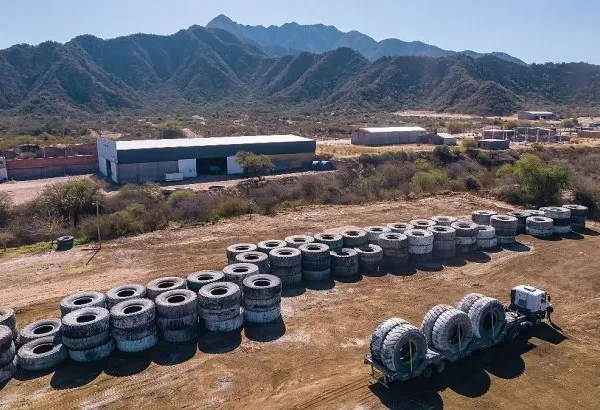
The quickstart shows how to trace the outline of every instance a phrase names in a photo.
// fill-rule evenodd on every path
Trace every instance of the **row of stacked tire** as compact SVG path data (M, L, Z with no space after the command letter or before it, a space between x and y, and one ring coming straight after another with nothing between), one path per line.
M391 318L380 324L372 335L370 345L370 352L373 360L383 365L392 372L413 369L424 359L428 348L441 352L446 352L451 355L461 353L474 338L491 340L499 338L504 327L505 319L504 307L498 300L476 293L466 295L456 306L443 304L435 306L427 312L420 327L413 326L406 320L399 318ZM434 369L426 369L424 376L430 376ZM445 362L441 362L440 366L445 366ZM444 370L440 367L439 372Z

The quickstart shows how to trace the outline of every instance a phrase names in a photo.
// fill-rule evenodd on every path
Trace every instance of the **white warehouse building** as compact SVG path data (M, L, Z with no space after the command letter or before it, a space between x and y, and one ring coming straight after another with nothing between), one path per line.
M359 145L374 146L418 143L423 142L424 137L428 136L429 132L425 129L421 127L370 127L368 128L361 128L352 132L351 139L351 143L354 145Z

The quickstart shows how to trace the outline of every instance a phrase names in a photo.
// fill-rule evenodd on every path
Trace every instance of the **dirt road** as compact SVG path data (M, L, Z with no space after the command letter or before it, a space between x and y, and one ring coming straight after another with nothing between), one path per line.
M71 176L59 177L25 181L14 181L2 183L0 185L0 192L6 192L15 204L20 204L31 200L35 198L48 186L58 183L76 180L83 178L88 178L92 175L79 175L77 176Z
M309 408L541 408L545 409L596 408L600 394L600 279L597 270L600 250L598 234L590 230L587 235L553 241L521 236L519 248L486 254L482 253L455 260L438 270L424 271L409 269L380 276L365 276L353 283L332 282L302 287L282 299L284 322L265 327L247 327L239 333L222 336L202 332L197 343L175 346L160 345L149 353L136 355L116 354L101 364L85 366L68 362L55 371L40 375L20 374L0 390L0 408L194 408L304 409ZM145 283L154 278L167 275L185 275L195 270L222 268L226 262L224 247L231 243L284 237L293 233L314 233L335 227L404 221L417 217L440 214L463 215L480 208L505 208L503 204L467 195L453 195L408 202L393 202L359 206L312 207L271 217L251 216L199 228L159 232L105 243L104 249L87 265L91 253L78 247L71 251L0 260L0 304L15 307L21 326L34 320L58 315L59 299L77 290L104 290L125 282ZM379 322L393 315L403 317L418 325L429 308L438 303L455 303L465 294L476 290L507 302L511 286L530 283L551 291L555 308L554 318L562 333L544 325L533 335L477 355L449 368L447 373L428 382L414 381L386 390L372 383L362 359L368 351L370 335Z

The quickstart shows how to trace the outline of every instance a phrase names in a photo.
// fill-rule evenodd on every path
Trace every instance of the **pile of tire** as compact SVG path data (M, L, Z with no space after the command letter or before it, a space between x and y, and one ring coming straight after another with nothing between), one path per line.
M105 295L99 292L91 291L89 292L79 292L66 297L61 301L59 306L61 314L63 317L69 313L79 309L95 307L104 308L106 307L106 302Z
M330 250L341 250L343 247L343 239L340 234L330 233L321 233L314 235L315 241L317 243L324 244L328 246Z
M477 247L484 250L497 248L497 241L495 228L491 226L487 225L478 225L478 232L476 237Z
M379 245L373 244L370 244L355 248L355 249L358 254L359 272L367 274L373 274L378 273L381 265L383 261L383 249Z
M412 230L413 229L428 230L426 229L430 227L436 225L436 222L432 220L428 219L415 219L410 221L409 220L409 224L413 226Z
M567 234L571 232L571 212L569 209L561 207L544 207L539 210L544 212L545 216L553 220L553 232L556 234Z
M343 248L354 248L364 246L368 244L368 238L367 233L363 230L359 230L349 229L351 230L346 230L341 233L343 240Z
M433 259L433 248L434 238L433 233L426 228L424 229L415 229L417 228L403 232L408 240L408 253L412 262L419 264L428 262ZM432 221L428 221L432 224L429 226L434 226Z
M0 307L0 326L6 326L11 330L14 342L18 344L19 333L17 327L16 318L13 309L4 307Z
M518 221L516 217L507 215L495 215L490 218L490 225L495 228L496 232L497 244L511 244L515 242L517 234L518 226Z
M241 243L232 245L226 248L226 255L228 264L236 263L236 255L247 252L255 251L258 249L257 245L249 243Z
M401 233L396 233L393 232L380 235L378 244L382 249L383 257L382 266L392 270L405 265L409 262L408 245L408 240L407 236Z
M203 319L204 327L210 331L215 332L230 332L240 328L243 323L243 316L241 310L241 305L242 297L240 288L237 284L229 282L214 282L202 287L198 293L198 310L199 316Z
M236 283L241 288L243 280L248 276L257 274L261 273L257 265L249 263L235 263L225 267L223 270L225 281Z
M165 292L173 290L186 289L186 281L179 277L164 277L153 280L146 285L146 297L149 299L154 301L159 295Z
M420 329L408 323L407 321L400 318L391 318L380 324L372 335L370 345L371 358L393 372L411 369L417 366L425 357L427 350L427 343L424 335Z
M268 274L270 270L268 255L264 253L257 251L245 252L247 253L238 254L236 257L236 263L241 264L252 264L258 267L258 273L264 274Z
M461 311L467 314L471 322L473 334L476 338L487 340L497 340L501 335L506 319L503 305L497 300L478 293L472 293L467 295L458 303L457 308Z
M588 208L584 206L580 205L564 205L563 207L571 211L571 217L570 221L572 230L576 232L582 232L586 230L586 224L588 212Z
M508 215L517 218L517 232L520 233L525 233L526 231L526 219L531 216L532 216L530 212L526 211L522 211L516 210L518 211L511 211L506 214Z
M448 305L442 304L434 307L425 315L421 329L430 347L436 350L454 353L460 353L469 344L473 337L473 331L471 321L467 313Z
M287 247L287 243L285 241L281 240L277 240L271 239L273 240L268 240L262 241L257 244L257 251L260 252L264 253L268 255L271 250L279 248Z
M433 257L437 260L444 260L454 258L456 255L456 230L450 226L436 225L427 229L433 233Z
M112 325L112 334L115 340L117 350L124 352L140 352L149 349L157 344L159 340L158 329L156 323L156 307L154 302L148 299L142 298L134 298L120 302L111 308L110 314Z
M19 348L16 359L17 366L28 371L42 371L54 368L63 362L68 358L68 353L67 349L63 344L61 338L57 336L46 336L48 337L37 338L26 343Z
M456 246L458 254L466 254L474 252L478 249L477 238L478 233L479 235L479 225L474 222L462 221L457 221L450 226L456 230Z
M553 227L553 219L543 216L532 216L527 218L526 225L526 233L532 236L537 237L548 237L552 236L554 232Z
M19 334L19 344L23 345L40 338L51 337L57 340L61 340L61 319L43 319L29 324L22 328Z
M435 216L430 219L438 226L451 226L451 224L457 221L457 218L450 216Z
M332 275L337 278L353 277L359 274L359 261L358 252L351 248L343 248L338 251L330 251L331 269Z
M221 271L200 271L189 274L186 281L187 283L187 288L195 292L197 292L204 286L210 283L221 281L225 281L225 274Z
M298 285L302 280L302 254L300 250L295 248L285 247L275 249L269 252L270 270L270 274L276 276L281 280L283 287L292 287Z
M473 212L472 213L471 217L473 222L479 225L490 225L490 221L491 217L497 214L495 211L487 210L477 210Z
M90 362L100 360L109 356L115 350L115 342L110 333L110 315L107 309L99 307L87 307L81 309L75 310L65 315L62 319L62 342L68 348L69 357L76 362Z
M292 248L299 248L301 245L310 243L314 242L314 237L306 235L294 235L287 237L284 239L287 243L287 247Z
M132 299L145 298L146 296L146 287L140 284L125 284L113 288L109 290L106 294L106 306L108 310L109 310L116 305L124 301Z
M260 324L272 322L278 320L281 316L281 302L282 284L280 279L276 276L265 274L259 274L245 278L243 284L244 289L243 296L243 310L244 320L248 322Z
M301 252L302 258L301 267L302 265L302 278L307 281L321 281L331 279L331 262L329 246L321 243L310 243L302 245L298 248Z
M530 215L531 216L545 216L545 213L543 211L537 210L530 209L526 210Z
M414 226L408 223L398 222L394 222L396 223L391 223L387 225L388 229L389 227L392 233L399 233L403 234L405 231L409 230L414 229Z
M0 325L0 384L1 384L11 379L14 375L16 371L16 362L15 358L16 354L16 345L13 337L13 333L10 327L2 325Z
M367 236L368 244L373 244L377 245L378 244L379 236L382 234L391 232L391 228L384 226L369 226L364 228L365 233L366 232Z
M162 338L166 341L172 343L181 343L193 340L197 337L198 309L198 297L195 291L184 289L177 289L164 292L157 296L155 300L156 318L156 322Z

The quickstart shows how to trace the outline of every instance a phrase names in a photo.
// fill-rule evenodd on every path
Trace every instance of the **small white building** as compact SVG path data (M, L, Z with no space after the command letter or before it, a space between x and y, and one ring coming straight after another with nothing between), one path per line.
M361 128L352 132L351 139L351 144L356 145L377 146L416 143L422 142L422 139L429 134L427 130L421 127L369 127L367 128Z
M457 137L448 133L438 133L437 136L437 140L436 144L439 145L456 145L457 143Z
M546 111L522 111L518 113L518 120L528 120L532 121L545 120L556 120L557 116L555 113Z

